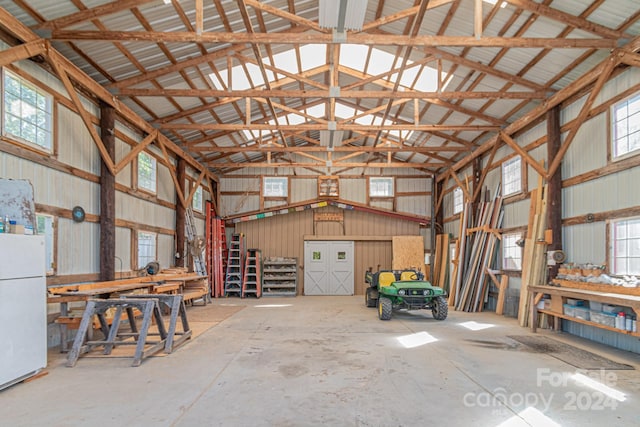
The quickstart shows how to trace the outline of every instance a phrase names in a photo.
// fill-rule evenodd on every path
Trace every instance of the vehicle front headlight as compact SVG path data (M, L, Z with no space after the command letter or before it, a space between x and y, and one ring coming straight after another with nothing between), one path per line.
M423 291L423 295L426 296L430 295L430 290L426 289L424 290Z
M403 289L401 289L398 291L398 295L404 296L406 293L407 292Z

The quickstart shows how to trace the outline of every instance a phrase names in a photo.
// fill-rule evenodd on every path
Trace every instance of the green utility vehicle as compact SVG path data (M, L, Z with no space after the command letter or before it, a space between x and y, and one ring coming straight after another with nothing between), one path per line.
M390 320L394 309L416 310L421 309L431 309L433 316L436 320L445 320L448 314L448 304L444 290L433 285L425 279L423 274L413 270L393 271L387 270L372 272L370 268L365 274L365 282L369 285L365 292L365 302L367 307L378 307L378 315L381 320Z

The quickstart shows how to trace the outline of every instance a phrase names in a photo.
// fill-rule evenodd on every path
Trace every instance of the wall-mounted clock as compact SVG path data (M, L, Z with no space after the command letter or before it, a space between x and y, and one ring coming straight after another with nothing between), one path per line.
M72 217L74 222L83 222L85 219L85 213L84 209L80 206L75 206L72 210Z

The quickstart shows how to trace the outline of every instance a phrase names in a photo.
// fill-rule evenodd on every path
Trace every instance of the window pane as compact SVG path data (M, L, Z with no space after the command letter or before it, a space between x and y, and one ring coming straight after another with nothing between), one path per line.
M196 190L193 197L192 204L193 209L197 211L202 212L203 208L202 191L202 187L199 186Z
M369 180L370 193L370 197L391 197L394 195L393 184L393 178L389 177L381 177L377 178L371 177Z
M4 133L49 150L52 144L52 121L50 117L52 113L52 97L38 88L25 81L17 76L4 69L4 101L3 105L4 115Z
M636 135L640 130L640 95L635 97L622 101L613 107L612 122L613 133L612 138L613 143L612 151L614 158L627 154L640 149L640 135Z
M636 218L624 220L616 221L611 224L612 230L611 235L613 240L611 245L612 247L613 268L611 273L616 275L639 274L640 270L640 219Z
M629 101L628 106L628 111L629 115L632 115L636 113L640 112L640 96L636 96Z
M503 163L502 168L502 175L503 193L505 196L517 193L522 190L522 177L521 160L520 156L517 156Z
M265 177L263 182L264 186L263 191L263 195L266 197L288 197L288 179L285 177Z
M156 189L156 162L155 158L144 152L140 152L138 156L138 187L155 193Z
M138 268L143 268L150 262L155 261L156 257L156 235L153 233L142 232L138 232Z

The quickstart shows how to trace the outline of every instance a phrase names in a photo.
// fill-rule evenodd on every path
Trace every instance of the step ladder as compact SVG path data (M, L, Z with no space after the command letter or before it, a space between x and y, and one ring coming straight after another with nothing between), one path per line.
M225 221L215 214L215 210L212 203L208 200L207 204L206 227L206 234L207 238L206 247L206 261L208 276L209 287L212 297L220 297L224 295L224 288L225 274L228 254L227 247L225 225Z
M242 285L244 265L244 235L241 233L234 233L231 238L228 250L228 254L225 280L224 287L224 296L236 296L240 297L242 293Z
M197 274L203 276L207 276L206 268L202 252L203 246L203 242L200 241L197 235L197 230L195 224L195 220L192 207L190 205L186 210L186 220L185 224L186 226L187 241L194 260L194 268Z
M247 249L247 255L246 255L241 298L252 295L258 298L261 298L261 266L262 262L261 251L258 249Z
M227 269L227 257L229 256L229 252L227 248L227 233L224 225L224 221L221 217L216 217L213 222L214 236L212 244L213 248L213 280L215 284L214 293L214 297L220 297L224 295L224 276Z

